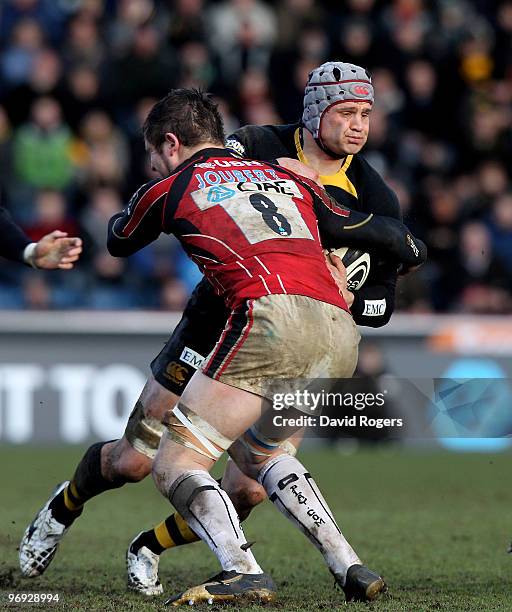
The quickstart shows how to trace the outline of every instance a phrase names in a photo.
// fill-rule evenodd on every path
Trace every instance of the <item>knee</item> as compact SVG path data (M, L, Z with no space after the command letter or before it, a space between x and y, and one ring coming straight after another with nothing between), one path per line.
M266 493L263 487L257 482L253 480L249 481L246 480L243 485L241 484L233 487L231 491L226 491L234 505L241 520L244 520L254 508L266 499Z
M121 458L118 464L118 472L129 482L139 482L151 473L151 460L147 457L140 454L134 451L126 455Z
M102 456L102 462L104 466L104 475L111 480L122 479L128 482L138 482L144 479L151 471L151 459L133 449L125 439L121 439L105 450L105 455L104 462Z

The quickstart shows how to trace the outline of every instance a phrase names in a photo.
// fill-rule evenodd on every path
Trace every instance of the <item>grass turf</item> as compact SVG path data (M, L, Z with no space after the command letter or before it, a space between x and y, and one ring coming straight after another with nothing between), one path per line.
M491 455L414 452L388 448L345 454L325 450L301 454L304 461L316 478L336 516L345 535L370 567L380 571L391 586L388 595L372 605L351 604L350 610L407 611L488 611L512 609L512 558L505 553L512 533L512 490L510 484L511 454ZM130 485L92 500L65 540L47 573L40 579L22 579L17 569L17 546L23 531L56 483L71 475L83 449L43 449L0 447L0 464L3 468L0 480L0 610L19 609L130 611L162 610L163 598L145 599L125 591L124 552L132 536L163 518L170 508L148 480L138 485ZM279 590L279 601L268 609L291 612L342 609L343 595L336 590L318 552L267 502L256 510L245 526L247 539L258 541L253 550L263 567L273 575ZM218 571L217 561L202 542L165 553L161 562L161 579L169 595L203 580ZM60 593L60 603L32 606L19 604L9 609L6 596L11 592ZM236 609L253 610L261 609L250 605Z

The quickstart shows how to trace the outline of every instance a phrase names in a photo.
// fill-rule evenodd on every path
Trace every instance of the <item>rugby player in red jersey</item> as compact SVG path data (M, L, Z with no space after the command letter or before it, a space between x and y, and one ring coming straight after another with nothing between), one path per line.
M113 255L127 256L149 244L163 232L175 234L191 258L196 261L232 313L216 346L191 382L179 404L165 414L166 431L154 467L155 481L195 532L210 544L224 569L211 586L203 586L179 597L174 603L248 596L267 601L275 596L272 580L261 571L245 540L233 503L207 472L227 448L240 469L249 478L257 478L273 502L302 530L324 555L327 565L347 595L374 599L385 586L379 576L366 569L342 535L312 479L296 459L281 449L279 439L264 456L251 450L262 443L253 427L261 412L265 383L277 377L350 377L356 365L359 334L347 306L326 265L318 231L322 233L325 247L337 243L381 246L409 265L419 263L425 255L410 247L410 236L399 221L338 208L324 191L281 167L250 160L239 160L223 147L222 124L215 105L205 96L197 91L177 90L155 105L145 123L145 137L154 166L163 178L139 188L124 212L114 216L110 223L108 246ZM295 492L307 486L309 493L309 516Z
M57 545L71 523L80 515L83 504L89 499L105 491L142 478L148 473L161 433L161 417L165 408L176 402L196 367L215 344L229 314L220 298L212 294L208 281L199 285L170 341L152 365L153 375L148 382L132 416L124 437L119 441L95 444L89 449L78 467L71 483L64 483L55 493L27 530L20 548L20 564L25 575L39 575L48 567ZM162 588L158 580L158 552L171 545L195 541L197 537L178 514L163 522L156 531L157 539L152 532L147 534L155 541L140 540L137 550L128 553L128 561L137 563L137 571L130 574L130 587L147 594L158 594ZM357 187L361 209L381 206L389 200L391 209L396 198L382 182L378 183L375 172L365 163L353 163L356 173L348 181L343 167L351 165L344 160L339 173L324 172L333 183L326 188L330 190L341 184L351 191L342 191L352 198ZM231 461L223 485L234 499L241 516L247 515L251 507L263 499L266 493L256 481L244 477ZM396 262L394 279L382 281L376 289L387 303L385 317L389 319L396 278ZM366 136L367 128L361 127L366 120L373 93L368 89L363 112L357 115L354 130ZM50 514L52 519L52 528L40 537L39 523ZM276 157L294 153L275 140ZM376 185L373 190L363 188L361 178ZM312 152L308 149L308 162L315 161ZM397 204L390 214L397 217ZM374 318L365 323L378 323Z
M348 228L362 227L359 239L376 245L378 234L400 231L397 220L390 227L380 218L336 207L324 190L278 166L252 160L239 160L223 147L222 125L215 105L198 91L174 91L154 106L145 123L144 134L153 167L165 178L141 187L124 212L114 216L109 225L108 249L114 255L127 257L158 238L161 233L174 233L191 259L196 262L231 311L222 335L200 370L195 373L177 405L166 412L163 421L166 429L153 464L155 484L217 556L223 570L214 578L169 600L174 605L248 598L263 602L272 600L276 592L270 577L261 570L239 525L239 518L229 497L208 472L226 450L246 477L257 479L273 503L317 547L338 584L347 591L363 588L367 599L374 599L384 588L384 581L365 567L344 538L314 480L298 460L279 447L290 434L271 440L259 437L257 423L266 419L268 384L276 379L350 377L356 366L359 335L347 305L325 263L319 229L326 243L352 239ZM408 264L418 261L411 255Z

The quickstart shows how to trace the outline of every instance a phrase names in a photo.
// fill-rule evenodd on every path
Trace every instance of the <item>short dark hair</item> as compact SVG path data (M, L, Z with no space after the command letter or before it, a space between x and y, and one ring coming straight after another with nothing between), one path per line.
M143 134L146 141L158 150L164 142L166 133L174 133L183 146L194 146L203 142L212 142L218 144L223 144L225 138L223 122L217 106L211 95L195 88L191 89L180 88L172 90L162 99L155 104L149 113L143 125Z

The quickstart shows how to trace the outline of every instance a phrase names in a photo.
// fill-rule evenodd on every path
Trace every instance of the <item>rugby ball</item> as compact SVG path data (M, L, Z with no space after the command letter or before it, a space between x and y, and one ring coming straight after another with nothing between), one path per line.
M363 286L367 279L370 272L370 254L361 250L347 247L343 247L338 249L329 249L330 253L340 257L346 269L347 275L347 288L351 291L357 291Z

